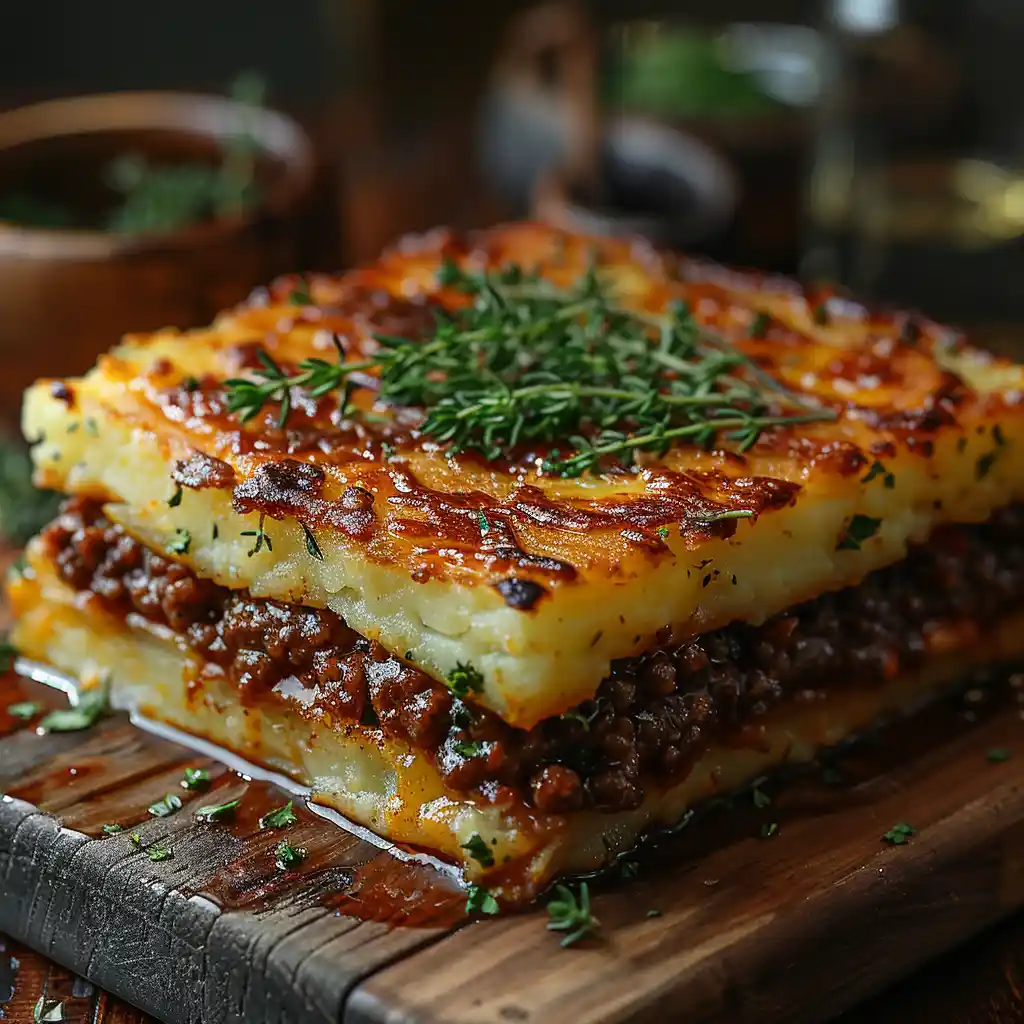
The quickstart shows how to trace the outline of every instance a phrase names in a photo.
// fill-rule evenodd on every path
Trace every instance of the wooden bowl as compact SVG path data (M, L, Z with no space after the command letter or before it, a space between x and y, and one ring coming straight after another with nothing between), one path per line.
M280 113L244 107L226 98L173 93L126 93L71 98L41 103L0 114L0 194L29 187L78 209L95 208L103 187L101 169L114 157L132 151L159 162L216 162L226 140L246 130L256 147L255 174L262 199L243 211L162 234L126 235L99 231L35 228L0 222L0 356L5 368L0 385L0 421L14 419L21 390L36 377L82 372L125 332L203 325L224 307L243 299L253 287L299 265L302 209L313 185L314 165L311 143L298 125Z

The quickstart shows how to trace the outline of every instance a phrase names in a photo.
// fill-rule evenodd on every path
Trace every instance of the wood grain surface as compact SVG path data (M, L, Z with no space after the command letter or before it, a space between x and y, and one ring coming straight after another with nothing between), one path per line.
M838 764L847 784L826 786L814 775L766 787L772 803L757 809L748 796L710 812L671 841L643 854L636 877L600 885L593 904L603 927L599 939L562 951L539 910L451 928L450 891L420 875L386 874L398 897L391 905L359 897L394 857L305 810L290 840L319 853L309 871L282 877L253 815L282 798L213 765L212 800L241 796L240 818L226 826L197 824L188 807L167 818L152 818L145 808L174 787L196 756L115 716L84 732L42 735L27 727L0 739L0 838L0 930L167 1022L354 1022L661 1021L814 1021L842 1011L1024 904L1024 731L1017 690L1007 685L966 709L959 698L884 731L879 741L849 751ZM918 831L907 844L892 848L880 838L896 821L910 821ZM22 681L17 695L57 704L59 695ZM173 858L152 863L145 850L154 842L171 846ZM401 923L402 907L424 906L416 928ZM124 821L126 832L101 838L103 822ZM1010 760L993 764L986 754L996 748L1009 750ZM773 822L778 834L760 839L762 827ZM138 830L142 849L130 842L128 831Z

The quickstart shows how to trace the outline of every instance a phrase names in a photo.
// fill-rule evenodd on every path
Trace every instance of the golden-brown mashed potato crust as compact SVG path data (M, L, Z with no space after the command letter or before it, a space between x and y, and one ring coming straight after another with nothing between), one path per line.
M826 292L807 291L788 280L726 269L626 242L589 239L527 222L463 237L441 231L405 240L374 264L345 274L282 278L203 330L130 336L83 379L36 383L25 399L24 430L34 441L38 483L68 492L99 495L110 502L109 514L154 548L172 551L201 575L263 595L330 606L358 630L442 677L459 662L471 662L485 677L482 701L514 725L529 726L592 695L612 659L640 652L659 639L697 634L737 619L756 621L824 591L854 584L944 523L981 521L999 506L1024 498L1024 374L1020 368L972 349L955 333L918 316L880 314ZM543 475L529 459L496 465L473 455L449 456L416 434L417 414L372 408L372 390L357 391L355 404L372 416L340 417L336 394L316 400L298 394L284 430L273 405L244 426L226 411L221 381L252 369L260 347L286 368L311 355L334 359L333 334L343 338L350 360L374 350L373 332L418 336L430 331L435 303L449 308L463 299L437 284L436 271L445 256L474 267L517 263L565 286L579 277L596 254L600 275L621 303L655 313L684 298L698 321L730 340L791 389L834 409L837 420L769 430L749 453L676 446L662 458L646 457L641 470L564 480ZM838 547L853 516L881 521L859 550ZM749 509L754 518L707 524L709 513ZM253 549L261 514L273 548ZM766 333L751 331L761 312L772 317ZM290 301L297 286L308 290L312 304ZM310 552L309 530L324 558Z

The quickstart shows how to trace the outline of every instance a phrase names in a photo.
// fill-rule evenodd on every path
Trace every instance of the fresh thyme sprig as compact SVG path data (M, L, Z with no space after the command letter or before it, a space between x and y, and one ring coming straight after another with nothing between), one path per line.
M469 302L453 312L438 312L433 336L425 341L376 333L380 349L369 359L349 362L337 338L338 363L318 358L304 359L290 375L265 352L258 353L262 366L249 377L226 381L227 406L246 422L271 402L280 402L278 424L283 427L292 409L292 388L304 388L315 398L344 387L345 403L353 386L373 386L381 403L424 410L421 432L454 453L472 449L493 460L526 443L547 446L569 440L572 452L549 451L541 469L569 478L600 469L610 461L631 466L639 452L664 453L674 440L685 439L704 449L724 437L746 451L768 427L834 419L835 413L801 400L725 339L697 323L684 303L659 316L620 307L602 284L593 265L570 289L561 289L513 264L495 272L469 272L446 260L438 275L439 283L463 294Z

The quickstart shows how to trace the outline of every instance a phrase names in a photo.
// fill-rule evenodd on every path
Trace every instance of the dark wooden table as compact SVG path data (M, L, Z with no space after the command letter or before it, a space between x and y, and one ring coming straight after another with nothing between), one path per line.
M1024 916L1018 915L964 948L946 956L839 1019L835 1024L925 1024L1022 1024L1024 1020ZM44 1007L60 1000L63 1006L63 1021L69 1024L154 1024L153 1018L83 981L48 959L0 936L0 1019L15 1024L34 1024L40 998Z

